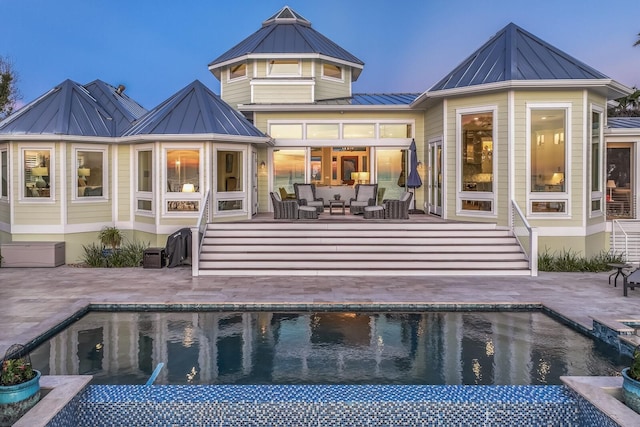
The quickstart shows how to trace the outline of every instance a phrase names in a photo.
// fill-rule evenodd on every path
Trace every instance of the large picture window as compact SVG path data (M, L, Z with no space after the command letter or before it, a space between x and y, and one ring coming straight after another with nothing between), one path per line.
M81 198L96 197L104 197L104 190L103 186L105 181L104 172L104 152L100 151L76 150L77 177L77 197Z
M199 192L200 151L196 149L168 149L166 152L167 165L166 163L166 174L167 178L166 187L167 192Z
M459 158L461 175L459 192L461 192L460 209L465 211L490 213L494 211L494 111L475 111L459 115L459 134L460 154Z
M51 192L50 179L52 175L51 164L51 150L47 149L41 150L36 150L27 149L23 150L24 194L26 198L51 198Z
M541 213L550 214L559 213L568 214L568 195L566 183L568 179L567 172L567 129L568 107L561 107L531 106L529 110L530 182L530 213Z

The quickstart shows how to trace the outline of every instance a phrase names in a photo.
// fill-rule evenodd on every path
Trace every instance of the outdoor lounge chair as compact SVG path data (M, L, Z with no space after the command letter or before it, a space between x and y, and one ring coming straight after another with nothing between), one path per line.
M383 203L385 210L385 219L409 219L409 210L413 194L409 192L403 192L401 196L398 200L385 200Z
M316 188L314 184L298 184L294 184L294 189L297 201L300 206L310 206L315 207L318 213L322 213L324 210L324 198L316 198Z
M274 211L274 219L298 219L299 213L298 214L299 206L296 200L282 200L277 193L272 192L270 193Z
M357 184L355 187L355 198L350 199L350 212L353 214L360 214L364 213L364 208L367 206L374 206L376 203L378 184Z

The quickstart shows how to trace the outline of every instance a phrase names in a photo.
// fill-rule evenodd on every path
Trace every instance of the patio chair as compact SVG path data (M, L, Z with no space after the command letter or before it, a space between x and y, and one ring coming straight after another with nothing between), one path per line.
M278 193L270 192L272 202L274 211L274 219L298 219L299 213L299 206L296 200L282 200Z
M385 210L385 219L409 219L409 210L413 194L409 192L403 192L401 196L398 200L385 200L383 203Z
M378 184L357 184L355 187L355 198L350 199L350 212L353 214L360 214L364 213L364 208L367 206L374 206L376 203Z
M294 189L297 201L300 206L310 206L315 207L318 213L322 213L324 210L324 198L316 198L316 188L314 184L300 184L294 183Z

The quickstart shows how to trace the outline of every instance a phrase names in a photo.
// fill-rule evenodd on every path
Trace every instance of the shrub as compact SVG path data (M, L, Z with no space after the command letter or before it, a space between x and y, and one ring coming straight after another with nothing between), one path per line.
M570 250L564 250L559 253L557 252L549 253L549 249L545 249L545 251L538 256L538 271L561 272L602 272L612 270L607 264L612 263L620 263L624 262L623 254L615 254L604 251L590 258L586 258Z
M134 242L126 242L119 248L115 250L104 250L99 246L94 243L87 246L83 246L84 255L81 260L85 264L90 267L138 267L142 265L144 254L144 250L150 246L150 243Z

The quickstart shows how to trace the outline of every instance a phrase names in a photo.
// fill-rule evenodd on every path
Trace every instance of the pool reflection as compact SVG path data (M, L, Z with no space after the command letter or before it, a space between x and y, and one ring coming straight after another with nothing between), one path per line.
M265 313L184 312L162 313L95 313L89 314L32 352L31 357L35 367L45 374L58 375L92 374L95 384L145 384L158 362L165 364L155 384L501 384L560 384L560 375L613 375L629 362L616 355L608 355L591 340L539 313L462 313L458 312L436 313Z

